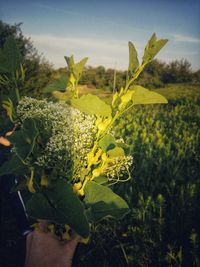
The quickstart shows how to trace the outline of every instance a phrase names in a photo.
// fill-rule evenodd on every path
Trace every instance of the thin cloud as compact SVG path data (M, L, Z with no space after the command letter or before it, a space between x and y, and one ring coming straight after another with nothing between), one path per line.
M198 38L190 36L178 34L174 34L173 37L174 35L174 40L175 42L179 42L194 43L199 44L200 42L200 38Z
M41 34L30 34L31 39L35 42L35 43L44 45L48 47L60 48L63 49L76 47L78 46L80 50L82 47L86 47L90 49L92 48L97 49L101 48L102 49L114 49L114 50L118 49L123 50L125 46L126 50L127 42L119 40L104 40L92 38L81 38L73 37L67 38L69 37L63 37L45 34L39 35Z
M36 2L34 2L31 4L37 8L40 8L51 11L56 12L58 12L70 15L78 16L82 15L81 13L70 11L65 9L61 9L57 7L54 7L50 5L40 3Z
M79 37L63 37L45 34L40 35L38 34L27 34L28 38L29 36L40 53L41 53L57 67L65 66L65 62L63 58L66 54L68 56L74 54L76 61L88 55L89 59L88 64L95 66L102 65L106 67L114 68L116 64L122 69L126 69L128 64L128 48L127 41L119 40L104 40L93 38ZM142 48L141 44L137 43L136 47L139 52L139 56L142 52Z
M102 24L117 27L123 27L121 26L128 28L134 32L138 32L145 33L149 32L147 30L140 27L135 27L126 23L122 22L124 21L117 22L112 20L106 19L103 17L90 14L89 18L85 13L73 11L72 10L64 8L62 9L58 7L56 7L52 5L39 3L40 2L33 2L32 5L37 8L41 8L47 11L56 12L62 14L70 15L74 17L80 18L80 17L85 20L94 21L95 21Z

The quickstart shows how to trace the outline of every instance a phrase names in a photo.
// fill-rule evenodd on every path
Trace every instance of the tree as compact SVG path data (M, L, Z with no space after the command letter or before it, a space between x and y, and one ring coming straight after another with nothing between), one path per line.
M25 80L23 85L20 89L21 95L29 95L37 97L40 97L42 93L42 90L51 78L52 72L52 68L51 64L47 61L40 55L39 55L37 51L34 47L30 39L31 38L26 38L23 34L21 30L21 23L13 25L7 24L0 20L0 50L5 46L6 41L10 36L14 39L19 49L22 56L23 66L25 70Z
M166 65L165 70L162 76L162 81L165 83L180 83L191 82L192 80L192 76L191 65L187 60L183 59L181 60L176 60Z
M162 87L163 86L162 77L165 70L165 68L166 64L157 60L153 60L145 67L144 71L140 77L139 78L139 84L146 87L150 89Z
M193 83L196 84L200 84L200 69L198 70L197 71L193 73L192 80Z

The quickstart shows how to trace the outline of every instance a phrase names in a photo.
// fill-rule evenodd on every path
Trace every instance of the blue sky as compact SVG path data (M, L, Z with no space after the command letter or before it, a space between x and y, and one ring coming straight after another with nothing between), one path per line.
M167 38L169 41L165 48L160 52L157 58L163 61L169 62L176 59L186 59L192 63L193 69L200 69L200 0L161 0L106 0L76 0L72 1L64 0L51 1L37 0L33 1L27 0L5 0L1 2L0 11L0 18L5 22L11 24L23 22L22 30L25 35L30 37L38 51L57 67L65 66L64 56L74 54L76 61L87 55L89 58L88 64L93 66L102 65L106 67L121 69L126 69L128 64L128 50L127 43L130 39L135 45L141 58L145 44L153 32L156 32L158 38Z

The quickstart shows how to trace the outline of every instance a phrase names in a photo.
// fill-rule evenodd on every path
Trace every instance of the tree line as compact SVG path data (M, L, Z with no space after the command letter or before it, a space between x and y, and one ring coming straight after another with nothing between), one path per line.
M64 73L68 74L67 68L54 69L52 64L50 63L38 53L36 49L33 45L31 39L24 36L21 29L21 23L13 25L10 25L0 20L0 49L2 49L7 39L12 36L15 39L23 58L23 65L25 69L25 81L21 89L21 94L23 95L42 96L42 89L55 78L59 78ZM150 89L162 87L166 84L173 83L191 83L200 84L200 70L196 71L192 71L191 65L187 60L183 59L181 60L176 60L169 63L162 62L158 60L154 60L147 66L142 74L139 78L138 83ZM103 89L111 91L114 90L119 90L125 83L127 74L126 71L122 71L111 69L107 69L102 66L95 67L87 66L84 70L80 83L91 87Z
M181 60L176 60L169 63L165 63L158 60L154 60L146 67L144 71L138 79L138 83L141 85L151 89L165 86L166 84L177 83L193 83L197 84L200 83L200 70L194 72L191 68L191 64L187 60L183 59ZM121 86L125 85L126 75L126 71L117 71L113 69L106 69L102 66L94 68L95 67L87 67L80 82L84 84L88 84L96 87L97 88L103 88L111 90L115 89L119 90Z

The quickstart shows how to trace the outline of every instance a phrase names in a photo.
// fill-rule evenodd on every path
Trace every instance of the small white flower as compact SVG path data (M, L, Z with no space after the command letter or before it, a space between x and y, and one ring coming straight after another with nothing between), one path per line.
M34 118L38 120L41 126L40 133L43 142L45 139L47 143L43 143L43 147L35 163L39 166L43 167L56 166L59 161L59 166L62 166L64 171L67 161L73 162L72 166L74 175L76 177L81 177L81 172L87 165L87 155L93 146L96 135L95 118L94 116L87 115L72 107L65 103L59 103L47 102L47 100L38 100L27 97L21 99L17 108L17 112L23 122L27 118ZM123 156L125 157L116 158L115 162L106 169L106 173L108 177L113 179L120 174L126 173L128 167L132 165L132 156ZM123 142L123 138L117 141ZM114 136L114 131L112 131L112 135Z

